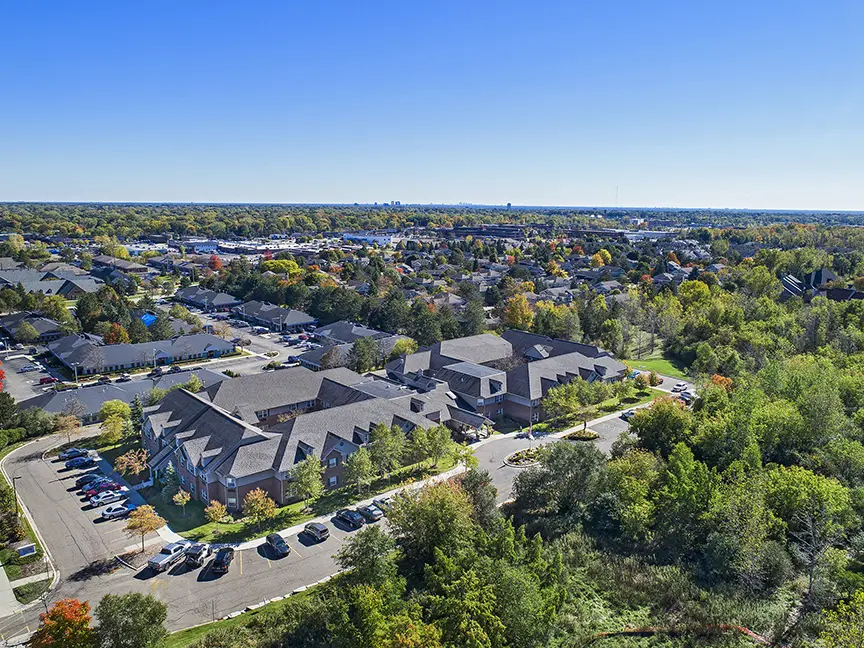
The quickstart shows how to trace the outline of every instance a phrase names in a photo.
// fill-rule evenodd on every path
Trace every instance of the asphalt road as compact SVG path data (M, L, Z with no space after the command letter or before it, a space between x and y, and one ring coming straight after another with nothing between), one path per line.
M39 440L10 454L3 465L8 475L21 477L17 483L19 494L33 517L60 575L60 581L50 595L49 602L71 597L97 604L105 593L139 592L151 594L168 604L167 628L174 630L209 621L258 602L289 593L298 587L311 584L336 572L338 568L333 558L342 542L354 532L334 522L330 522L331 537L319 545L298 534L286 539L293 552L283 559L275 559L262 547L239 552L228 574L217 576L210 571L208 563L204 568L192 571L177 565L166 573L154 574L147 568L138 572L111 566L113 557L140 545L140 536L128 537L123 530L124 520L102 522L99 510L91 510L72 489L79 471L65 471L62 462L42 459L42 453L63 440L53 437ZM0 620L0 637L13 637L36 629L42 606L38 605ZM155 554L164 543L154 534L145 540L148 554Z

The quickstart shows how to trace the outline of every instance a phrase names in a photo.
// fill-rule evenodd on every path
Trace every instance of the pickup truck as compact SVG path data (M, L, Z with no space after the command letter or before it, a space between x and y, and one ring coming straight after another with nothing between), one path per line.
M190 545L190 542L179 542L175 543L171 543L163 547L161 551L150 559L147 564L150 569L155 572L163 572L182 559Z

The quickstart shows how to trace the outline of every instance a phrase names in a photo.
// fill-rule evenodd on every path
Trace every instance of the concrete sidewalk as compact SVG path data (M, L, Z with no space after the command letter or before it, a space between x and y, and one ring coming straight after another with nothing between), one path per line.
M13 589L4 569L0 566L0 608L4 613L4 617L6 613L10 614L16 612L21 608L21 604L17 600L14 594ZM46 577L40 576L44 579Z

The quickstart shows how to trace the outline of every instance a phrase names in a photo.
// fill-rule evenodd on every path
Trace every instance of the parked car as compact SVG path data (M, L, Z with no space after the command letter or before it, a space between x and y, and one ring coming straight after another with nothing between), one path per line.
M90 472L92 473L87 473L77 478L75 483L77 487L82 488L99 480L103 479L107 479L101 473L97 472Z
M127 373L122 373L116 382L127 382L132 380L132 378L131 374Z
M356 529L358 529L363 526L366 522L365 518L355 510L349 509L342 509L337 512L336 517L338 519L344 523Z
M166 570L183 558L191 543L187 541L182 541L175 543L171 543L162 548L161 551L150 559L147 564L150 569L155 572L162 572Z
M304 530L307 536L311 537L318 542L322 542L328 538L330 534L329 529L324 524L313 522L305 525Z
M384 515L383 511L373 504L358 507L357 511L369 522L375 522L381 519Z
M54 377L50 376L46 376L39 379L38 384L41 385L52 384L59 381L58 380L58 379Z
M112 380L109 376L105 375L101 375L97 380L97 384L109 384L113 381Z
M687 383L683 382L678 382L673 386L672 391L675 392L681 392L686 391L688 387Z
M33 371L37 371L41 368L37 366L32 364L29 364L22 367L18 370L18 373L28 373Z
M89 451L87 449L77 448L74 447L60 452L58 456L60 460L68 460L73 459L78 457L87 456Z
M95 485L91 484L89 488L84 494L88 497L92 497L104 491L117 490L121 488L121 484L109 479L108 480L97 483Z
M84 494L88 491L100 484L107 482L112 481L111 479L103 475L96 473L88 473L88 475L93 474L97 475L95 479L91 479L81 484L80 489L81 493Z
M384 513L388 511L392 503L392 499L389 497L383 497L379 498L373 499L372 504Z
M164 372L162 367L155 367L148 373L148 377L157 377L162 376Z
M68 469L72 469L89 467L95 465L95 458L88 456L80 456L67 461L66 460L65 467Z
M234 558L235 549L229 547L224 547L219 549L212 563L212 571L215 573L227 573Z
M178 373L182 372L183 370L180 366L176 365L171 365L167 373L171 374Z
M207 559L211 555L212 550L209 544L205 543L195 543L188 548L186 552L185 559L186 564L196 568L203 566Z
M290 554L291 549L290 548L282 536L276 533L266 535L266 543L278 557L284 557Z
M688 405L692 404L698 396L693 392L688 390L684 390L686 391L680 392L679 397Z
M629 409L621 414L621 419L628 422L634 417L636 413L636 409Z
M29 354L32 355L37 355L39 352L38 348L33 346L31 346L28 351Z
M128 490L125 486L115 490L106 490L94 495L90 498L89 502L92 507L98 507L125 499L128 495Z
M137 508L134 504L126 502L127 503L121 503L113 504L104 509L101 514L103 519L112 519L121 518L126 516Z

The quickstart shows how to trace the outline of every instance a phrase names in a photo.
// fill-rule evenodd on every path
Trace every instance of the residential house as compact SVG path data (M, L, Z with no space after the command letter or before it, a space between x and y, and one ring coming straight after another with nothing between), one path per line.
M188 286L188 287L177 290L174 296L175 300L208 312L221 311L227 311L236 306L242 304L242 300L240 300L227 293L218 292L196 286Z
M67 334L58 322L31 312L20 312L0 317L0 326L9 337L15 338L19 328L26 322L32 326L39 334L38 341L44 344L62 337Z

